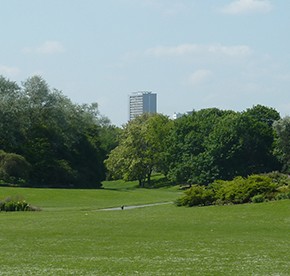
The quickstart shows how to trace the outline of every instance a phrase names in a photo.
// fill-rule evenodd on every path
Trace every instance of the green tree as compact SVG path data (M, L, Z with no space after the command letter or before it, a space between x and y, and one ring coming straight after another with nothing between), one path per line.
M0 148L8 152L14 151L15 147L17 147L22 144L25 138L25 128L28 124L23 103L24 98L20 87L16 83L6 79L0 75Z
M208 142L207 150L212 157L214 166L218 169L218 173L217 177L220 179L229 180L239 175L241 176L245 176L256 173L260 173L272 171L279 168L279 164L274 154L274 133L272 128L272 124L278 114L269 108L258 106L241 113L230 114L225 117L217 124L209 137Z
M173 129L170 136L170 145L168 148L168 159L167 161L169 169L168 175L171 180L181 183L185 182L196 183L204 183L209 182L214 179L216 169L213 165L211 156L208 155L207 148L207 141L208 137L213 130L215 126L223 117L229 113L233 113L230 111L223 111L216 108L210 108L208 109L203 109L199 111L194 111L189 115L185 115L175 121Z
M244 113L251 117L256 121L267 124L270 127L272 127L273 123L281 118L279 114L274 108L268 107L261 105L256 105L251 108L247 109Z
M28 180L30 168L30 165L23 156L17 154L11 153L7 153L2 150L0 150L0 179L8 183L14 184L18 184L18 182L25 182Z
M21 88L11 81L0 78L0 91L1 95L0 102L0 148L8 152L14 152L24 156L31 165L31 170L29 180L30 184L37 186L87 187L99 187L105 175L105 168L103 162L111 146L109 141L106 145L101 145L106 141L105 136L102 140L100 133L104 126L109 127L109 120L100 114L96 103L84 105L74 104L58 90L50 89L46 81L39 76L34 76L24 81Z
M279 164L274 154L274 133L272 127L273 122L279 117L278 112L271 108L258 105L246 110L245 112L224 111L214 108L206 109L194 112L190 115L184 116L175 121L174 127L170 137L171 141L171 145L168 150L169 177L178 182L185 182L201 184L207 184L212 182L216 179L231 179L238 175L244 176L254 173L267 172L279 168Z
M122 178L126 180L138 180L140 187L144 187L146 180L149 186L150 184L151 175L154 170L164 170L163 166L165 159L166 138L171 127L171 121L166 116L159 114L144 114L127 123L124 128L120 137L119 145L111 151L108 158L105 162L106 166L112 177L117 178Z
M283 172L288 173L290 172L290 117L286 115L286 117L280 119L275 122L274 121L273 127L275 131L277 136L276 147L276 154L279 159L283 165L283 169L282 167Z

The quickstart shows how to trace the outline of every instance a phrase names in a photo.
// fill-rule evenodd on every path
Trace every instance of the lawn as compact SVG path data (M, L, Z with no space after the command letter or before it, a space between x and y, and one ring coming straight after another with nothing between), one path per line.
M23 196L28 202L41 208L41 212L0 213L1 228L0 235L1 248L0 275L289 275L290 267L290 200L257 204L184 208L170 204L126 210L102 211L102 208L130 205L147 204L157 202L170 202L178 197L179 190L175 187L155 189L136 189L134 183L123 184L118 182L104 183L105 189L98 190L25 189L0 187L0 199L10 195Z

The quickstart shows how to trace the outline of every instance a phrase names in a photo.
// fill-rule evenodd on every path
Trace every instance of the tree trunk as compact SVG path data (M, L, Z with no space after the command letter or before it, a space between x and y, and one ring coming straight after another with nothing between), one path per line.
M148 187L152 186L151 185L151 179L152 169L150 169L147 175L147 179Z
M144 188L144 180L142 179L137 180L139 181L139 186L140 188Z
M148 173L147 178L148 187L152 186L151 185L151 173L152 172Z

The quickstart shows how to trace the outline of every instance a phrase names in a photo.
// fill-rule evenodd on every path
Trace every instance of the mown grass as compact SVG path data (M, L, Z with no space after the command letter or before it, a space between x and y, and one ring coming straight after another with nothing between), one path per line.
M290 200L255 204L185 208L171 204L120 211L100 211L104 207L113 207L121 204L134 205L147 203L171 201L178 197L178 190L174 187L151 190L134 188L134 182L121 187L119 182L105 184L104 190L77 190L0 188L0 199L13 193L23 196L30 203L42 208L42 212L26 212L0 213L1 228L0 233L1 252L0 265L0 275L289 275L290 267Z
M103 189L96 190L84 189L51 189L29 188L22 188L0 187L0 199L4 199L6 197L24 198L27 202L40 208L45 211L67 210L95 210L103 208L114 207L125 205L137 205L150 203L174 201L180 193L177 187L166 187L158 189L139 189L136 182L111 181L103 182Z

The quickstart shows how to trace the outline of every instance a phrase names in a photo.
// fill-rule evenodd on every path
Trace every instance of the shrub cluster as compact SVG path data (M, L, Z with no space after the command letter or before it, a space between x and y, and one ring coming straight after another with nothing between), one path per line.
M197 206L201 206L210 205L213 203L214 199L214 194L212 189L209 189L205 186L196 185L192 185L190 189L186 190L183 196L177 200L176 204L179 206L190 206L188 207Z
M0 212L3 211L7 212L10 211L39 211L40 209L29 204L24 200L19 200L11 198L6 198L5 200L1 201L0 202Z
M30 165L23 156L17 154L11 153L6 152L2 150L0 150L0 185L7 184L11 184L24 186L26 184L28 177L30 169Z
M251 203L249 202L257 203L272 200L290 199L290 181L287 175L285 175L278 173L272 173L270 174L252 175L246 178L241 177L237 177L230 181L218 180L207 186L194 185L184 193L182 197L177 200L176 204L179 206L202 206L215 204L216 205Z

